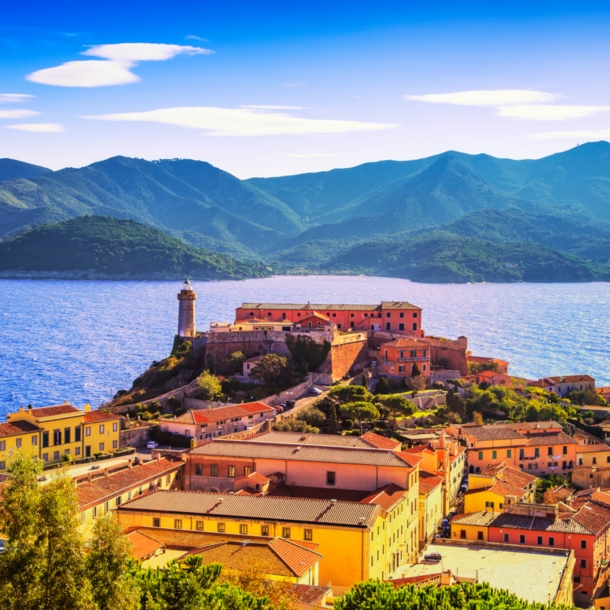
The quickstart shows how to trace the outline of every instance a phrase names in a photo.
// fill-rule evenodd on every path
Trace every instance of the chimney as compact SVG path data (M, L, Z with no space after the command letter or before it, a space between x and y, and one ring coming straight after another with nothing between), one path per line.
M84 411L87 412L89 412L91 409L91 407L89 403L86 403L84 407Z

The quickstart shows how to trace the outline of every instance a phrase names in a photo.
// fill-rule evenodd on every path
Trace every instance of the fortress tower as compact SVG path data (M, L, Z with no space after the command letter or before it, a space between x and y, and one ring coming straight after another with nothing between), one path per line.
M188 279L186 279L181 290L177 296L179 303L179 311L177 335L181 337L194 337L196 330L195 305L196 295Z

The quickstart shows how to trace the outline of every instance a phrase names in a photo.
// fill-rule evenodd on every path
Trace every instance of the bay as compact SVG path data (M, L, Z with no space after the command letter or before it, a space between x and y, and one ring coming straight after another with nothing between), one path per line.
M595 377L598 385L610 385L610 284L478 284L474 285L420 284L393 278L341 276L281 276L273 278L230 282L194 282L197 295L197 327L205 331L211 321L232 321L235 308L243 302L377 303L383 300L406 300L423 308L422 322L426 333L451 338L466 335L473 354L508 359L511 374L534 379L544 375L587 373ZM177 294L181 283L35 280L0 280L0 418L23 405L44 406L68 401L82 408L86 401L97 407L120 389L129 387L132 381L153 362L169 355L177 323Z

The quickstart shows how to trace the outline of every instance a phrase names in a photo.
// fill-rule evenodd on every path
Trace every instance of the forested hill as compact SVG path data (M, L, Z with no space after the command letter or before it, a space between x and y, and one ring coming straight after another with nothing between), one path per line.
M185 277L202 280L237 279L268 275L267 269L259 264L248 264L237 261L230 256L196 248L158 230L134 221L95 216L83 216L56 224L39 226L0 244L0 274L4 277L43 277L141 279L181 279Z

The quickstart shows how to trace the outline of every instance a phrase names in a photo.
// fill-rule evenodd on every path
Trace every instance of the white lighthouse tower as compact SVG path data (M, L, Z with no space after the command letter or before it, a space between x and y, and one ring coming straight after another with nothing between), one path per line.
M197 297L188 279L186 279L181 290L177 296L179 303L179 314L177 335L180 337L194 337L196 332L195 302Z

